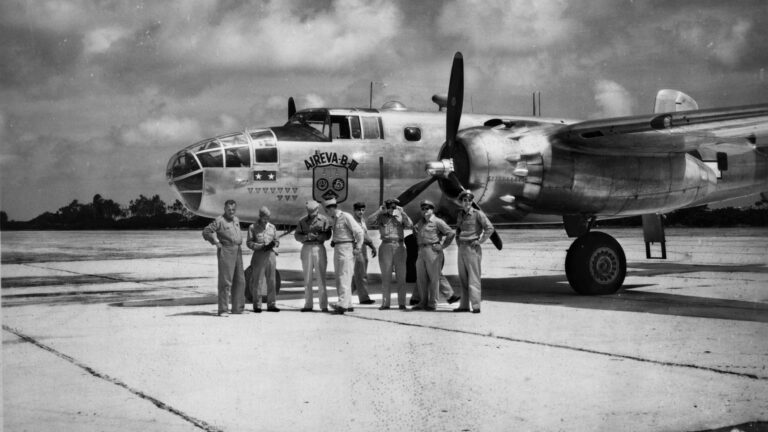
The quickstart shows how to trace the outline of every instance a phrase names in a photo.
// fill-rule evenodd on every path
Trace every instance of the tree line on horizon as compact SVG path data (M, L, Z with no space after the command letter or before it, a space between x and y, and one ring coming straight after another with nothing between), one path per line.
M148 198L142 194L125 206L96 194L90 203L81 203L76 200L54 212L46 212L28 221L9 221L6 212L0 210L0 230L83 230L106 229L200 229L209 223L212 219L196 215L185 208L182 202L177 199L171 204L167 204L157 195ZM708 227L756 226L768 226L768 200L763 199L746 208L725 207L714 209L702 206L676 210L665 215L665 226ZM639 216L598 222L602 226L642 226L641 218Z
M90 203L82 203L75 200L54 212L46 212L28 221L9 221L6 212L0 212L0 229L7 230L82 230L105 229L161 229L184 228L201 228L208 224L211 219L195 215L184 207L183 203L177 199L171 205L167 204L157 195L148 198L142 194L137 198L130 201L129 205L123 206L113 200L103 198L100 194L96 194Z

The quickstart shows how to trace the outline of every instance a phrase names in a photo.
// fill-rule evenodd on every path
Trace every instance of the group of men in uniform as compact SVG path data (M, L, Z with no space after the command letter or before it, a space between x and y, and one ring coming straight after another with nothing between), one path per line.
M438 293L442 293L449 303L461 302L454 312L481 312L481 276L482 244L489 239L494 229L488 218L480 209L473 206L473 193L464 190L458 197L462 205L455 231L435 213L435 204L425 199L420 204L421 216L414 224L395 198L389 199L369 217L365 219L365 203L354 203L354 215L340 210L334 198L323 202L327 216L320 213L320 203L311 200L306 203L307 215L298 221L294 237L302 246L300 254L304 277L305 297L301 312L310 312L314 309L313 280L317 280L320 311L341 314L354 310L350 299L356 290L360 304L375 304L369 296L366 277L368 261L367 247L371 249L372 258L378 257L382 278L382 303L379 310L390 310L393 284L397 294L398 308L406 311L406 261L405 230L412 229L418 246L418 257L416 263L416 288L411 297L412 310L436 311ZM218 269L218 316L228 315L228 301L231 296L231 314L243 313L245 282L242 261L242 237L234 200L225 202L224 214L218 217L203 230L203 237L217 247ZM270 210L262 206L257 222L248 227L246 245L252 250L250 284L252 292L254 312L261 312L260 280L265 279L267 291L267 311L280 312L275 304L276 292L276 258L279 241L275 226L269 222ZM444 263L444 251L455 239L458 245L458 266L461 295L455 295L442 270ZM329 305L326 287L327 260L325 242L329 240L334 252L333 256L338 302ZM377 251L367 232L368 224L379 229L381 242Z

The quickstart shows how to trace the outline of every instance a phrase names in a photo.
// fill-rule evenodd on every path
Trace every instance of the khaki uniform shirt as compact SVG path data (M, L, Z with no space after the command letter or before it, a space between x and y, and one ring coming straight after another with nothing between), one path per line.
M367 219L372 225L378 227L380 234L381 241L402 241L404 238L404 229L413 229L413 224L409 216L401 208L397 208L391 216L384 210L379 209Z
M414 230L419 246L424 246L442 243L444 237L448 238L447 244L454 239L455 233L444 221L436 216L432 215L428 221L422 218L414 225Z
M333 224L333 241L336 243L353 242L356 248L361 248L363 244L364 238L363 230L359 223L357 223L351 214L341 211L337 211L332 220Z
M250 226L248 230L246 245L253 250L261 250L262 247L275 240L275 244L273 250L279 246L279 241L277 235L276 227L268 221L265 226L255 223Z
M215 245L218 240L222 245L222 247L228 247L241 246L243 238L239 220L235 215L232 221L227 221L223 216L219 216L205 228L202 233L204 239Z
M303 243L308 241L321 243L329 239L332 226L330 220L325 216L321 214L317 214L314 218L310 219L310 217L306 216L299 220L298 226L294 234L295 239L300 242Z
M457 243L468 243L477 240L480 244L488 239L494 231L494 227L484 212L474 208L470 208L466 213L464 210L459 211L457 218Z

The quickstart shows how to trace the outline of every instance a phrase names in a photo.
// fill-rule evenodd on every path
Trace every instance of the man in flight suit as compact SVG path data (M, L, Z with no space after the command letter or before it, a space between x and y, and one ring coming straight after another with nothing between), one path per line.
M353 216L340 210L335 199L328 199L324 204L333 227L334 267L336 279L336 285L338 296L338 303L334 307L334 314L342 314L353 309L351 305L351 284L356 254L360 253L363 246L363 231L361 226L355 221Z
M297 241L303 244L300 255L301 256L305 290L305 302L301 312L308 312L313 310L313 274L317 274L318 286L319 306L323 312L328 312L328 304L326 286L327 257L324 242L330 238L331 230L331 224L327 217L319 213L320 203L310 199L306 204L307 216L299 220L294 236Z
M398 308L405 311L406 291L405 283L406 275L406 262L407 254L404 242L404 229L413 229L413 224L410 218L397 203L397 199L391 198L386 200L384 206L381 207L368 218L368 222L379 229L381 242L378 253L382 280L382 304L380 310L390 309L392 275L393 269L396 275L398 303Z
M276 256L279 243L275 226L269 222L271 213L267 207L262 207L259 211L259 220L248 228L246 245L254 251L251 260L252 271L250 285L252 290L253 306L254 312L261 313L260 281L264 276L267 287L267 310L271 312L280 312L275 305L276 299Z
M458 198L462 204L462 208L457 217L458 270L462 293L462 299L458 308L453 311L458 312L469 312L469 304L471 303L473 313L481 313L481 268L482 252L481 245L494 233L494 228L485 213L472 206L474 196L470 191L466 190L459 194Z
M360 304L373 304L376 302L370 298L367 288L367 276L368 256L366 246L371 248L372 253L372 257L376 258L376 250L368 233L365 217L366 204L362 202L356 202L353 206L354 211L353 216L356 222L360 225L363 230L364 244L360 254L356 255L355 260L352 282L352 292L357 291L358 298Z
M434 215L435 204L428 200L423 200L420 204L422 218L415 223L414 230L419 248L419 253L416 265L417 275L417 284L420 296L420 302L411 309L420 310L435 311L436 303L440 283L439 279L444 260L443 249L453 241L455 233L443 220Z
M245 282L241 250L242 236L239 219L235 215L237 206L235 200L226 200L224 207L224 213L203 229L202 234L203 238L217 247L218 273L218 315L226 317L228 312L228 303L231 292L231 313L238 314L243 313L245 300L244 295Z

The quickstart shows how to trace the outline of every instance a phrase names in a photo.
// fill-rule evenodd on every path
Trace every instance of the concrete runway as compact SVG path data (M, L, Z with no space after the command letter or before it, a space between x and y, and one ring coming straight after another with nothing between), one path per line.
M439 304L437 312L378 311L380 278L377 260L370 261L369 276L377 305L355 305L355 312L342 316L300 312L302 292L298 246L290 235L284 237L278 262L284 285L277 302L282 312L215 317L216 254L195 231L118 233L2 233L3 430L254 431L293 430L493 431L626 430L639 431L768 430L768 229L668 230L668 261L647 260L639 229L608 229L625 248L629 270L624 289L614 296L582 297L570 291L562 268L569 241L561 230L502 230L505 251L484 248L483 311L480 315L450 313L455 305ZM445 272L457 288L455 246L447 250Z

